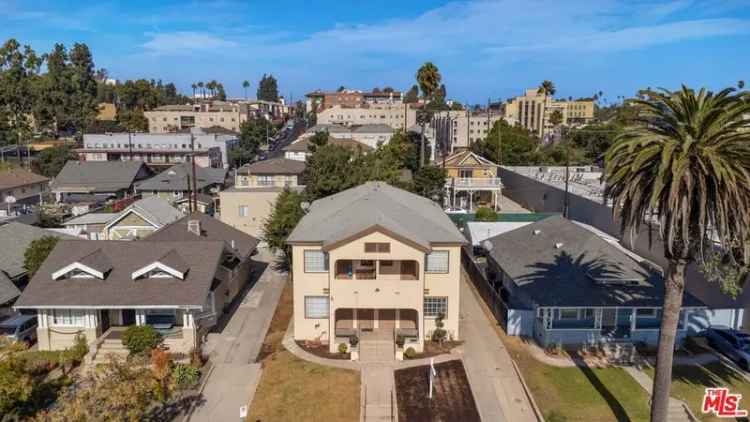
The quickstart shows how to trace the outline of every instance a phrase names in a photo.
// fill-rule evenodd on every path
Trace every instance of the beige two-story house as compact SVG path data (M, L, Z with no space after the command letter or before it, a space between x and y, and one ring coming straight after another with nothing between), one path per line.
M313 202L308 211L287 240L292 248L292 268L294 292L294 336L296 340L315 340L329 343L331 352L336 351L338 344L347 341L350 337L374 334L381 338L403 337L418 352L423 351L424 339L430 337L438 317L443 316L444 328L453 339L459 339L459 293L461 246L465 239L438 205L428 199L380 182L370 182Z

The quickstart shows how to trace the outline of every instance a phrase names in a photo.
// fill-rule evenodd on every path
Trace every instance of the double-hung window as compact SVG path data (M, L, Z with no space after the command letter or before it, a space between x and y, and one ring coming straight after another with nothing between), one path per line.
M329 318L329 298L326 296L305 296L304 300L305 306L305 318L314 319Z
M83 310L71 309L52 309L52 321L54 326L83 327L85 326L85 313Z
M427 255L426 260L425 272L429 273L449 273L449 251L434 251Z
M426 296L424 299L424 313L425 317L430 317L434 318L440 315L446 316L448 308L448 297L437 297Z
M240 205L239 208L239 217L247 217L248 215L248 206L244 205Z
M304 250L304 272L308 273L323 272L328 272L328 258L326 253L322 251L318 250Z

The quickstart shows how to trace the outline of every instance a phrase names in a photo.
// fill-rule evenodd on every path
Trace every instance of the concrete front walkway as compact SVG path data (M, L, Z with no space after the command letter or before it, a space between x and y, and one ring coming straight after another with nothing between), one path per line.
M224 328L219 332L209 334L204 350L209 355L214 367L203 390L204 403L195 409L188 419L197 422L229 421L239 420L239 407L251 403L262 369L256 359L283 289L287 276L273 269L273 255L263 249L253 259L268 264L255 284L241 293L237 307Z
M480 299L471 285L465 273L463 272L460 289L461 310L460 336L463 340L464 365L482 420L496 422L536 422L537 420L531 404L516 373L510 356L493 328L497 322L489 319L481 307Z
M667 422L690 422L697 420L690 412L688 407L683 401L670 397L668 411ZM639 369L635 366L627 366L622 368L650 395L652 394L653 380L644 372Z

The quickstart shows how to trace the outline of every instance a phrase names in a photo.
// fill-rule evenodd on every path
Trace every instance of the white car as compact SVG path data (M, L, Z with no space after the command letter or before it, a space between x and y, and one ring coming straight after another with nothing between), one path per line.
M451 207L444 210L446 214L468 214L468 211L465 209L457 207Z

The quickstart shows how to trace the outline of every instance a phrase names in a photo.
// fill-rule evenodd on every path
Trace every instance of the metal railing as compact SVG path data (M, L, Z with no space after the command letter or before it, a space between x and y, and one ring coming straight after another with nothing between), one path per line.
M446 187L463 188L478 188L482 187L491 188L501 188L502 184L501 179L497 177L483 178L466 178L457 177L453 178L446 178Z

